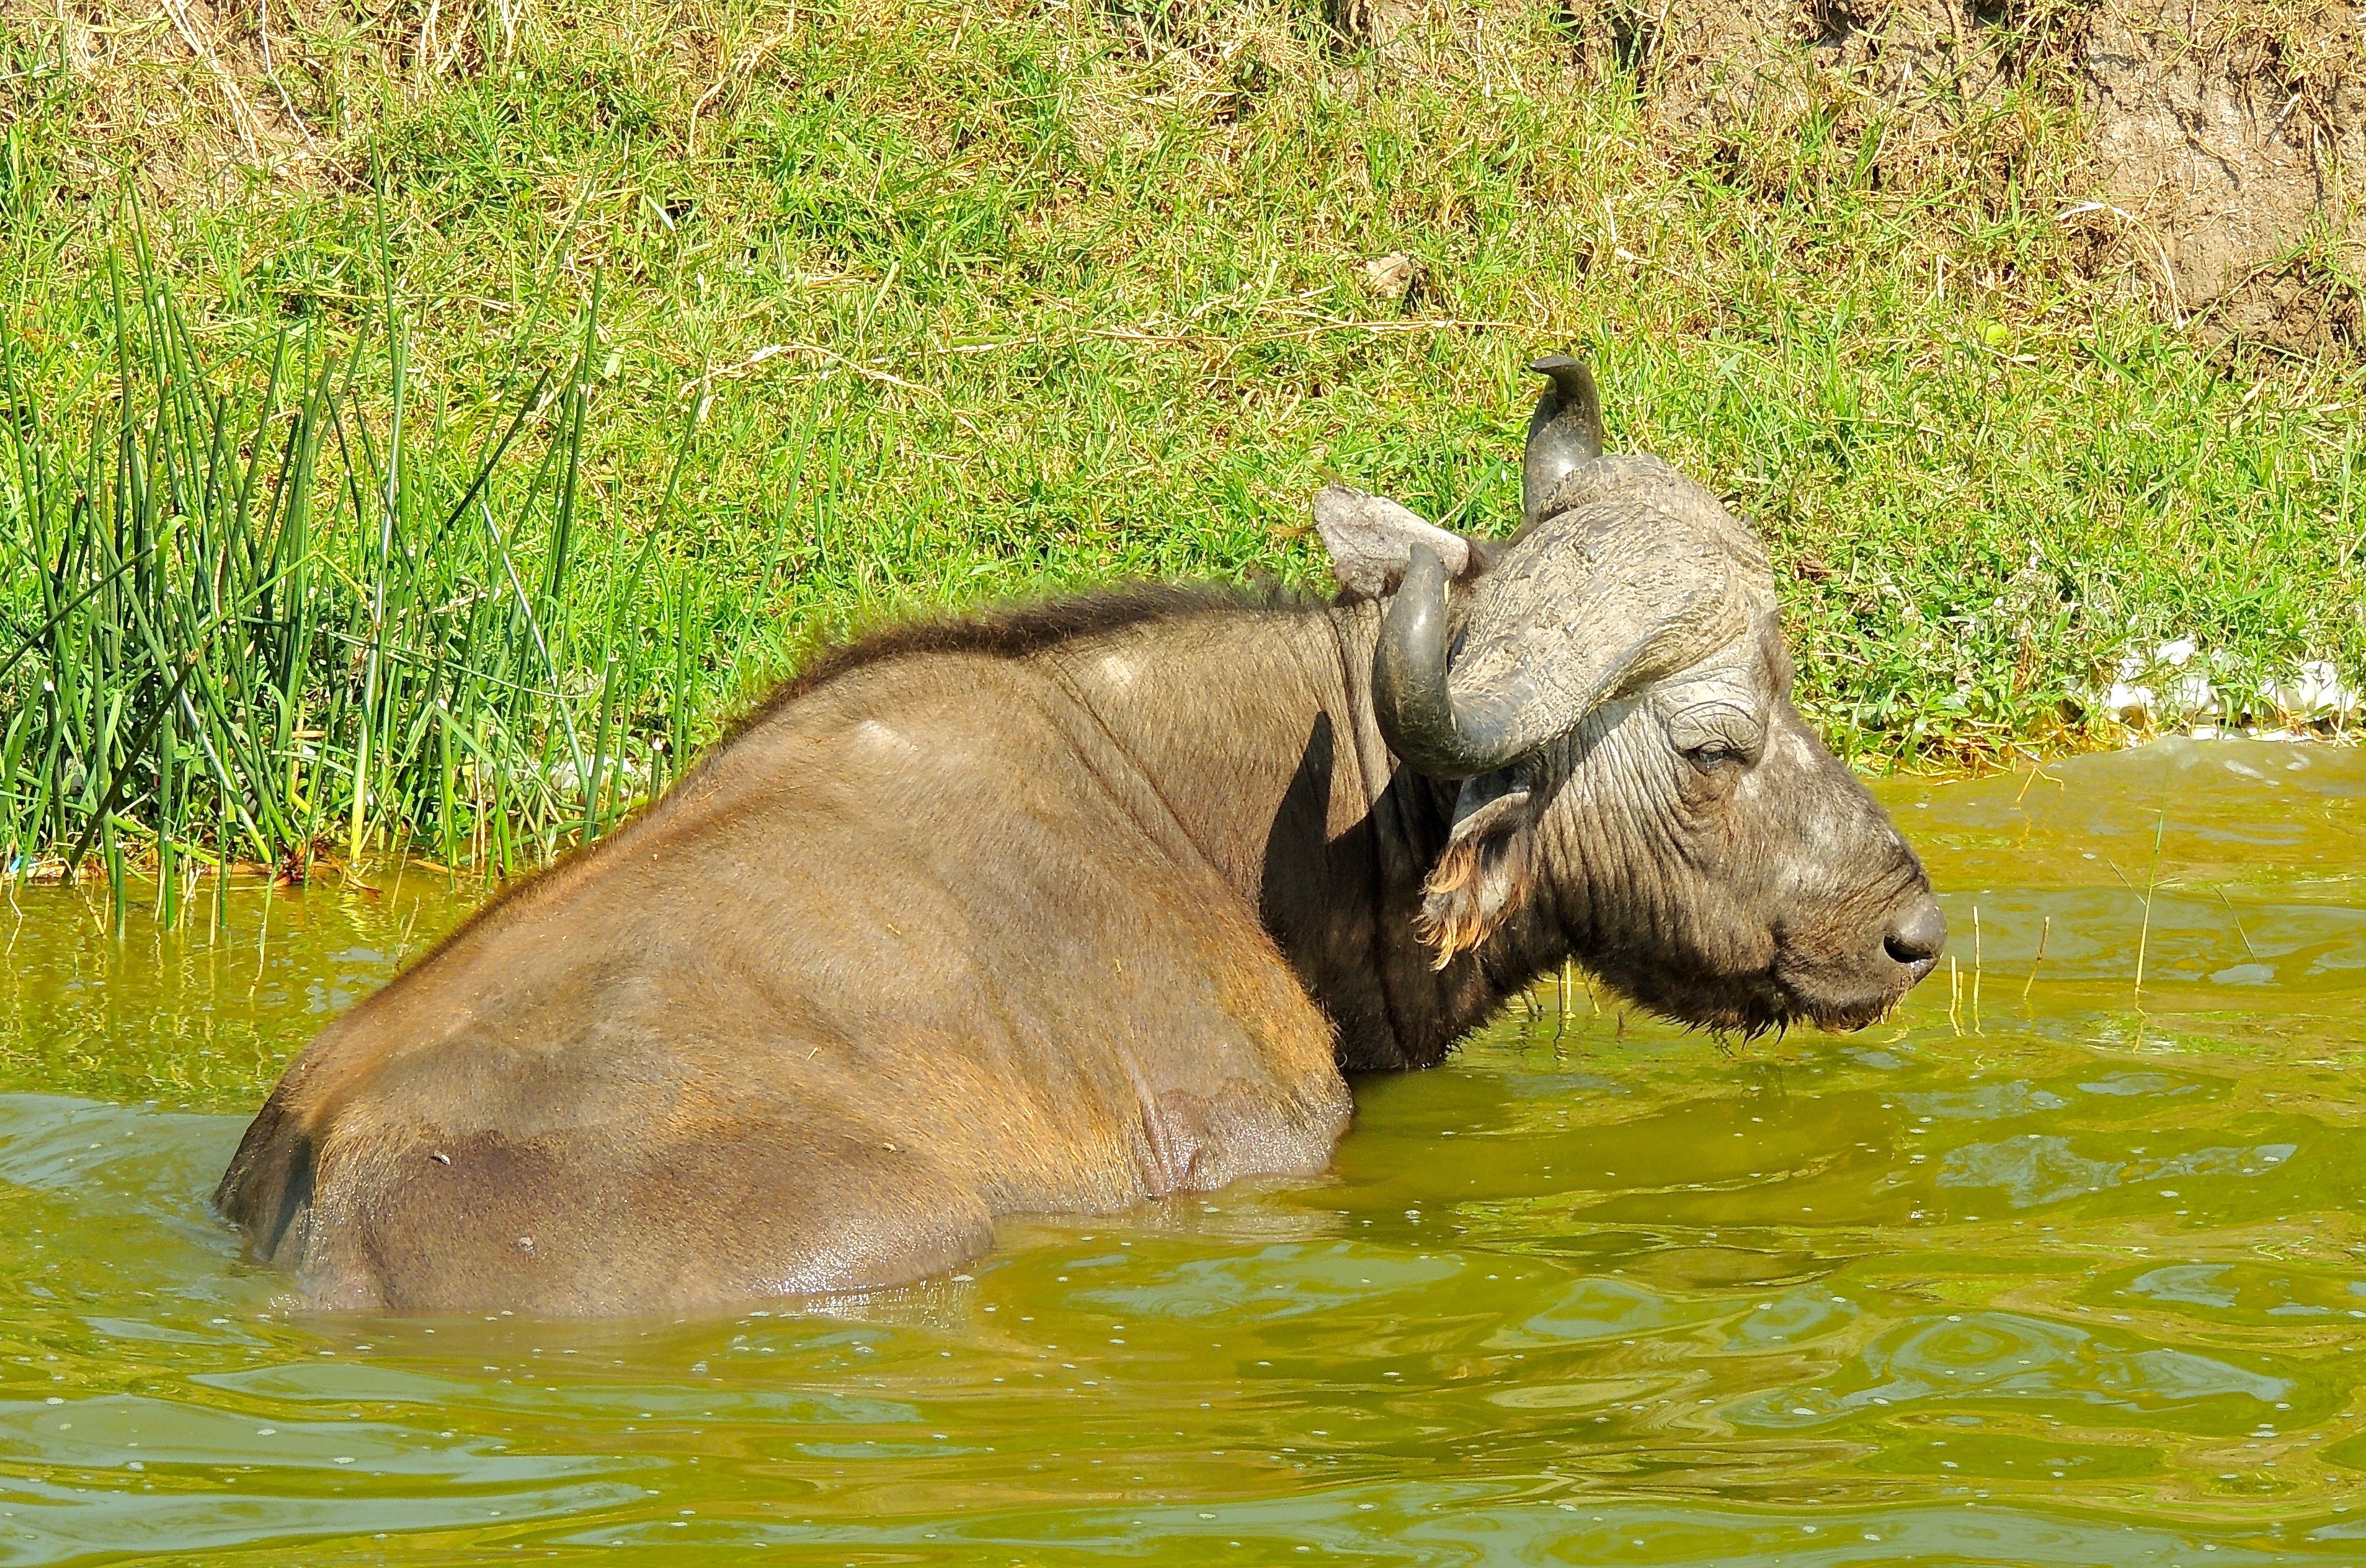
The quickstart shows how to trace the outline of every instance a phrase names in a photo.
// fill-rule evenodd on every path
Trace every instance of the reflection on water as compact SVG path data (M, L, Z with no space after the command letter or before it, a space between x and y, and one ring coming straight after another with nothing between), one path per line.
M123 1558L298 1563L720 1560L763 1544L783 1562L1267 1562L1328 1554L1403 1562L2207 1565L2366 1560L2366 1248L2355 1205L2366 1161L2366 753L2177 743L1976 783L1885 789L1947 897L1955 957L1892 1023L1859 1036L1721 1045L1575 1001L1561 1017L1550 986L1438 1072L1360 1082L1358 1124L1328 1181L1233 1190L1111 1220L1030 1222L964 1274L870 1300L702 1323L289 1320L206 1211L204 1197L276 1068L302 1038L456 915L439 883L231 897L170 936L132 917L119 941L75 893L23 889L0 1001L0 1565Z

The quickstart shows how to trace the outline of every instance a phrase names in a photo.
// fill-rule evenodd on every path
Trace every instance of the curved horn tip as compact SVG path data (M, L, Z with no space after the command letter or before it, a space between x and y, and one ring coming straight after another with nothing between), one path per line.
M1554 353L1533 362L1529 369L1549 378L1549 387L1540 395L1530 420L1523 463L1523 522L1534 523L1557 483L1569 473L1602 456L1605 445L1598 392L1586 364L1569 355Z
M1533 373L1547 376L1564 403L1585 402L1594 397L1594 382L1588 363L1567 354L1551 354L1534 361L1527 367Z

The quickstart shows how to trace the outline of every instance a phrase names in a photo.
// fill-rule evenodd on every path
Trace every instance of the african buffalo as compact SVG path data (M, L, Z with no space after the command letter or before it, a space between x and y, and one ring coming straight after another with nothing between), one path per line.
M1846 1029L1879 1017L1933 966L1946 930L1916 856L1795 711L1766 555L1708 491L1650 456L1603 456L1594 384L1576 362L1556 357L1526 446L1523 528L1506 543L1459 537L1377 498L1334 487L1314 511L1344 589L1333 602L1154 586L884 633L835 651L783 689L635 822L494 901L424 959L332 1025L294 1062L243 1138L217 1202L315 1307L588 1315L709 1309L768 1295L895 1285L951 1267L989 1247L997 1215L1111 1210L1252 1175L1319 1172L1351 1114L1343 1070L1427 1068L1516 991L1572 957L1619 992L1680 1021L1747 1033L1801 1020Z

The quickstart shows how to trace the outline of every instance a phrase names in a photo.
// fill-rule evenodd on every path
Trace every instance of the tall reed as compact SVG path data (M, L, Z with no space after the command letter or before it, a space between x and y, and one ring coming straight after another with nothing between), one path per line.
M563 359L536 374L524 369L481 427L413 381L400 288L383 242L377 299L355 326L306 318L229 353L195 329L135 222L63 324L53 315L38 342L0 316L0 864L14 877L74 878L102 868L121 904L127 878L152 881L161 913L175 916L192 876L241 865L289 879L389 846L501 873L597 834L664 780L680 738L664 698L682 662L666 615L633 622L633 605L667 602L648 582L663 521L653 519L629 571L591 582L582 571L584 430L599 311L596 283ZM520 321L518 364L525 359L539 307Z

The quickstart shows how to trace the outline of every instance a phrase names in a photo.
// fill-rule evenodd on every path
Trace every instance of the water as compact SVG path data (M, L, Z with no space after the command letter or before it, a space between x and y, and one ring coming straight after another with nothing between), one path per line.
M2366 1144L2366 752L2182 743L1973 783L1885 789L1947 898L1956 956L1891 1023L1857 1036L1720 1045L1538 994L1438 1072L1360 1082L1358 1124L1327 1182L1231 1191L1117 1219L1024 1223L966 1274L868 1301L707 1322L593 1326L290 1318L206 1211L206 1195L276 1068L310 1032L458 913L438 879L275 895L242 888L170 938L64 890L22 890L0 1002L0 1564L102 1561L405 1564L546 1560L947 1563L1132 1561L1263 1564L1330 1555L1400 1562L2205 1565L2366 1561L2366 1241L2356 1210Z

